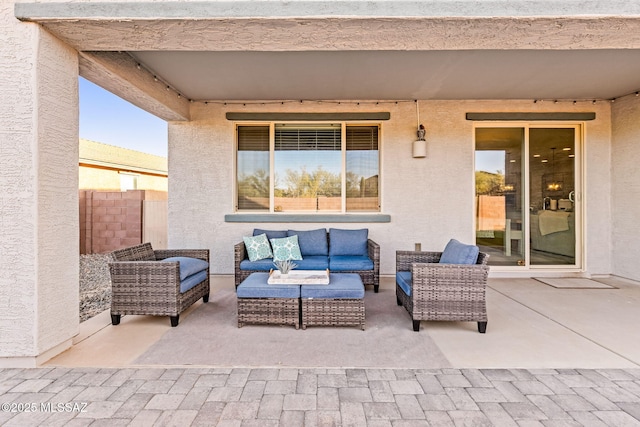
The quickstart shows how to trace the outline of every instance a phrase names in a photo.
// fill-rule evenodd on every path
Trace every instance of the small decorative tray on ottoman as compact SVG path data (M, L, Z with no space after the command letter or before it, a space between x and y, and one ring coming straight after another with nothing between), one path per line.
M330 281L329 276L329 270L293 270L284 276L278 270L273 270L269 273L268 284L273 284L306 285L328 285Z

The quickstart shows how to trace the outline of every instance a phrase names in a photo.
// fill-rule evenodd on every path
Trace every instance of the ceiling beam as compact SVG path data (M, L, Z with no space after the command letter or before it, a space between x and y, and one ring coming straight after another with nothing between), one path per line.
M135 51L158 50L223 51L284 51L417 50L506 50L529 49L539 50L596 49L640 49L640 17L518 18L335 18L313 19L304 18L266 19L134 19L121 20L107 19L54 19L44 18L32 19L78 50L114 50Z
M157 18L178 19L235 18L257 17L270 18L290 18L313 17L319 18L342 17L459 17L523 17L546 16L611 16L640 15L640 3L627 0L583 0L578 2L574 0L496 0L480 2L473 0L444 1L440 0L322 0L264 1L242 0L194 1L130 1L124 2L108 1L81 1L47 2L33 0L17 3L15 9L17 18L29 16L35 18L150 19Z
M15 16L20 20L37 22L80 51L118 50L124 51L166 50L217 51L311 51L388 50L581 49L640 49L640 2L624 0L582 0L495 0L482 2L467 0L448 1L436 0L406 1L371 0L365 1L316 0L312 1L236 1L160 1L152 2L132 1L122 2L110 1L20 2L15 4Z
M142 68L130 55L124 52L80 52L79 62L80 66L80 75L90 81L146 111L166 121L185 121L190 119L190 111L189 101L171 88L167 89L167 85Z

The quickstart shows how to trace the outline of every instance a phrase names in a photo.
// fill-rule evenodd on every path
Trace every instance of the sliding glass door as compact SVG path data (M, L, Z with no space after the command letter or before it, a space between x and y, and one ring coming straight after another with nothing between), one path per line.
M534 128L529 130L530 156L529 168L530 184L529 188L530 212L530 265L574 265L576 260L576 239L575 194L576 128Z
M579 126L530 126L512 127L477 127L475 132L476 146L475 176L476 244L491 255L490 264L498 266L545 267L579 266L577 248L580 241L577 224L579 210L577 204L576 194L580 194L578 168L580 141Z

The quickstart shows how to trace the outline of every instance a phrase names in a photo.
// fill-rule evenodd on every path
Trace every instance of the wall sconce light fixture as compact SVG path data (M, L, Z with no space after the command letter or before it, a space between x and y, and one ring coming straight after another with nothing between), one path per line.
M422 158L426 157L426 149L425 130L424 126L420 123L417 133L418 139L413 142L413 158Z
M417 133L417 140L414 141L412 145L412 154L413 158L422 158L426 157L426 144L425 135L426 131L424 125L420 124L419 101L415 99L416 108L416 112L418 128Z

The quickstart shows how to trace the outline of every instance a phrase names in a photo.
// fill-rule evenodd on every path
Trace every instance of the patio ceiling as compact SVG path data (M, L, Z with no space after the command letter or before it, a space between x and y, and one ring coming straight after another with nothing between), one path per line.
M16 4L16 16L23 21L36 22L80 52L80 75L165 120L189 120L189 100L393 100L426 99L452 100L497 99L594 100L615 98L640 91L640 3L615 0L609 2L561 0L544 2L498 0L479 4L475 1L298 1L284 2L267 0L258 2L235 1L195 2L23 2Z
M146 68L161 78L187 98L197 100L314 100L329 99L333 100L464 99L549 99L586 100L615 98L640 89L640 50L608 50L549 51L523 50L405 51L346 51L338 52L314 51L292 52L163 52L153 51L130 52L133 57Z

